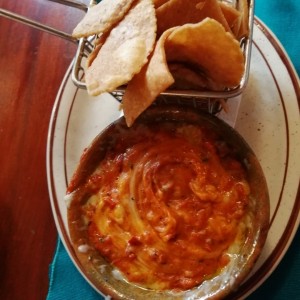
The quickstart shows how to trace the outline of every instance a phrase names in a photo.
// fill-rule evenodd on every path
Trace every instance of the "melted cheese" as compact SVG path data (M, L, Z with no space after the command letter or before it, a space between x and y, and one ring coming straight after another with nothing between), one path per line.
M245 215L250 191L242 165L232 156L230 152L211 130L191 125L177 124L174 131L174 124L161 124L150 128L140 125L120 136L114 149L110 151L86 184L86 188L95 191L83 209L84 215L89 221L89 241L109 261L118 268L127 280L152 289L172 289L183 290L191 288L218 273L229 261L228 249L238 242L242 235L239 231L244 228L241 224Z

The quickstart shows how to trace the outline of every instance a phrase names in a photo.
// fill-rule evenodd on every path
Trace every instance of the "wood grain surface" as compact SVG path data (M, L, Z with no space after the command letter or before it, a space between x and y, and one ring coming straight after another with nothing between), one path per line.
M48 193L46 173L46 146L48 127L53 104L61 82L68 66L71 62L76 50L76 44L0 16L0 299L46 299L48 287L48 269L53 257L57 238L57 233L52 215ZM69 33L83 16L84 12L71 7L45 0L25 0L8 1L0 0L0 8L16 13Z

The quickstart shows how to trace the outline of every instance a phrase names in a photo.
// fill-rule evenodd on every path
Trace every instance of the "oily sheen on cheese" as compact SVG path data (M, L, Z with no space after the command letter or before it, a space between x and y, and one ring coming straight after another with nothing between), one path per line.
M81 189L89 197L80 209L86 225L89 245L97 249L105 259L118 269L127 281L149 288L159 290L184 290L189 289L218 274L230 261L229 249L242 242L245 234L245 219L250 191L244 168L221 138L208 127L178 122L165 122L151 125L137 124L129 130L119 129L119 134L114 137L114 144Z

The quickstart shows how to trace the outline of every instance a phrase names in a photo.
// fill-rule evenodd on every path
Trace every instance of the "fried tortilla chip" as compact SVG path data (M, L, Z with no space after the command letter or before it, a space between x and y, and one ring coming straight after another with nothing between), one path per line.
M241 0L239 1L238 2L238 10L241 14L240 24L238 33L237 35L238 39L240 39L249 35L249 25L248 27L249 12L248 1L246 0Z
M100 36L95 39L94 44L94 48L92 52L88 55L86 65L88 67L90 67L92 63L97 56L101 48L106 40L107 36L108 38L108 34L107 32L100 35Z
M130 81L134 75L138 73L147 62L149 55L153 49L156 37L156 25L155 10L151 0L139 0L130 10L124 18L110 33L92 63L87 69L85 73L86 86L89 94L95 96L105 92L110 92L114 90L118 87Z
M170 0L153 0L154 6L156 8L160 7L161 6Z
M183 25L189 23L197 23L201 21L207 17L214 19L221 23L227 31L231 31L229 26L224 16L222 11L218 0L188 0L190 1L182 0L169 0L168 2L156 9L157 23L157 32L159 36L166 30L173 27Z
M174 80L168 68L165 55L164 44L166 39L172 31L174 29L170 29L163 34L157 42L153 53L149 61L149 63L142 68L141 72L134 76L134 77L129 83L125 91L123 98L123 110L127 125L131 126L137 117L153 103L157 96L171 85L173 84Z
M225 3L221 2L220 1L220 6L224 16L231 30L235 37L238 37L238 33L240 26L241 13L235 8Z
M168 62L179 62L183 63L194 64L207 76L213 80L216 84L228 87L234 87L239 84L244 72L244 56L239 44L232 34L226 32L223 26L218 22L211 18L207 18L201 22L196 24L187 24L176 28L168 37L165 44L166 55Z
M96 5L91 7L86 14L79 24L77 25L73 31L72 36L76 38L86 37L108 31L118 22L122 19L129 10L135 0L103 0Z

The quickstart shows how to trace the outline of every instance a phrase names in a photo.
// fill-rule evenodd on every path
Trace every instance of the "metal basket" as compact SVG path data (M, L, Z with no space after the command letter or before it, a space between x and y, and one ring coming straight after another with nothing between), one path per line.
M253 26L254 14L254 0L248 0L249 16L248 22L249 30L249 35L240 41L240 46L244 54L245 60L245 71L239 85L233 88L222 91L205 91L168 89L159 95L158 101L163 102L179 102L186 103L195 107L209 112L214 114L219 112L225 102L229 99L237 96L241 94L245 88L248 80L250 65L251 50ZM75 56L72 71L72 80L78 88L86 89L86 85L84 79L85 67L86 63L85 60L92 51L94 47L92 42L95 37L87 38L81 38L79 41L73 38L71 35L45 25L26 18L3 9L0 9L0 16L8 18L25 24L76 43L79 44ZM91 0L89 6L86 5L75 0L50 0L62 4L86 11L93 5L100 1ZM111 93L117 100L122 101L122 97L126 88L120 87ZM238 5L238 0L221 0L235 7Z

